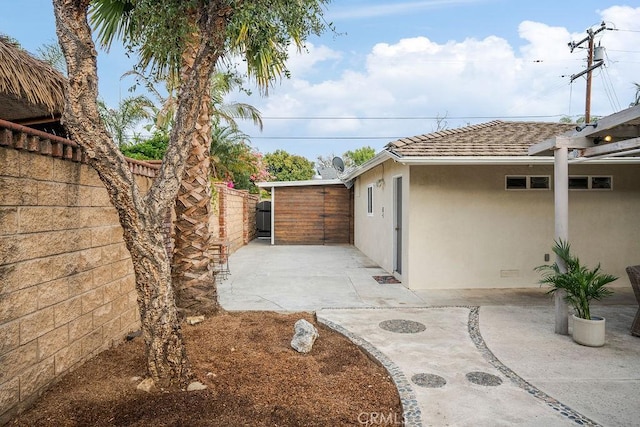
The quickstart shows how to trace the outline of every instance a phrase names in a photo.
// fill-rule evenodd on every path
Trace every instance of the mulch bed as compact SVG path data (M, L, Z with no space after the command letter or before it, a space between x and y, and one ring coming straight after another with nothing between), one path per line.
M66 376L43 395L32 408L11 421L12 426L330 426L362 425L362 421L372 418L368 414L382 414L389 419L402 420L402 410L397 390L385 369L341 335L317 323L311 313L280 314L269 312L223 313L197 325L183 327L189 356L197 379L208 386L207 390L192 392L144 392L135 389L138 382L131 378L144 376L144 345L140 337L101 354ZM320 335L310 354L299 354L290 347L294 323L301 318L308 320L318 328Z

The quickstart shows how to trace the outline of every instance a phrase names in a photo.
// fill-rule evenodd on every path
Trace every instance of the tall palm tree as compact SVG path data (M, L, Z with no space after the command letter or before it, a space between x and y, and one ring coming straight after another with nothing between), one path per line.
M68 67L69 78L63 83L65 103L63 118L71 136L86 153L89 165L95 170L104 185L117 212L123 231L124 241L133 261L138 304L144 341L146 345L147 374L162 386L185 386L192 376L178 318L171 278L170 263L165 249L162 230L168 209L175 199L185 164L185 154L194 129L203 93L208 93L208 82L215 68L218 48L213 42L228 19L226 11L217 2L211 2L202 12L197 28L205 40L193 61L199 65L183 75L182 87L178 99L177 123L173 128L167 152L156 178L146 193L142 192L119 149L107 131L98 113L97 98L97 63L91 28L87 20L89 0L53 0L57 33ZM174 29L170 23L181 17L180 11L159 9L154 0L151 4L144 3L150 12L167 12L165 25L153 24L161 28Z
M63 116L72 138L85 150L89 164L96 172L104 185L117 212L126 246L132 258L136 284L137 298L146 350L147 371L151 378L163 386L184 385L192 376L177 314L169 260L163 241L164 221L170 205L175 199L186 165L186 154L194 144L207 147L200 138L203 131L206 139L210 122L209 102L210 80L215 70L217 61L224 53L239 53L242 40L247 39L252 43L243 53L254 61L260 48L270 50L264 43L274 43L277 59L284 61L286 57L286 45L292 33L302 40L323 27L320 6L325 0L256 0L252 1L208 0L53 0L57 36L67 61L69 77L63 82L65 106ZM166 153L156 178L146 193L141 191L124 157L102 123L97 108L97 61L92 29L88 22L89 6L100 2L120 5L120 16L111 32L113 38L127 28L126 41L128 45L141 47L142 66L148 66L157 75L180 73L180 84L175 121ZM241 22L251 24L245 33L236 37Z
M98 101L99 113L106 127L118 146L122 146L126 144L129 138L128 133L133 132L136 126L144 119L150 119L152 115L151 111L153 106L152 102L145 96L137 96L133 97L128 97L120 101L119 105L117 109L110 108L102 101Z
M219 3L219 10L229 13L224 21L218 21L220 28L213 43L217 46L215 62L227 55L240 54L245 59L249 76L254 79L265 94L270 84L280 76L287 73L285 63L288 56L287 50L291 40L301 50L307 36L312 33L318 34L324 30L326 24L322 20L322 7L328 0L307 0L294 2L279 0L228 3L224 1L183 2L183 11L185 34L179 51L162 42L167 34L153 32L157 28L145 24L156 18L152 15L135 15L140 10L132 0L94 0L93 23L98 29L98 39L107 47L117 36L129 42L140 42L141 65L161 75L167 75L173 78L187 74L196 66L194 60L204 41L197 29L202 10L212 3ZM172 271L177 304L185 315L214 313L219 309L213 273L213 255L210 249L212 238L208 225L211 214L211 189L208 177L210 168L211 120L214 114L210 94L202 94L199 110L193 112L198 118L181 187L176 201L175 246Z
M225 126L215 123L213 128L212 143L210 153L212 164L211 176L217 180L233 180L235 177L234 171L239 171L250 166L242 154L251 150L246 144L248 136L239 130L229 126Z

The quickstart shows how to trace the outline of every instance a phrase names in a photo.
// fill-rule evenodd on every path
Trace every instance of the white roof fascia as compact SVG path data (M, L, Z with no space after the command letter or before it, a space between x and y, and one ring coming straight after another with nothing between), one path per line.
M384 149L371 159L368 161L352 170L349 171L344 175L340 177L345 181L347 181L352 179L383 163L384 162L389 159L397 160L397 156L395 156L391 153Z
M554 164L554 156L538 156L534 157L524 156L500 156L488 157L468 156L464 157L460 156L449 156L447 157L403 158L397 161L402 164L410 165L515 165ZM602 156L598 161L594 161L591 163L604 164L633 164L640 163L640 157L614 157L616 154L610 154L606 157Z
M340 179L332 179L328 180L312 180L290 181L257 182L256 185L260 188L285 187L310 186L331 185L335 185L339 184L344 185L343 181Z
M515 164L553 164L553 156L538 157L522 156L433 156L415 157L403 157L396 160L400 163L408 165L492 165Z

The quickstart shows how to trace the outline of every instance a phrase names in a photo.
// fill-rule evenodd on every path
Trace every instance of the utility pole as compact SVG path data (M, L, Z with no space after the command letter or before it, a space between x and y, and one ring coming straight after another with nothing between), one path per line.
M587 36L578 42L569 42L568 45L572 53L575 48L580 46L586 42L587 43L587 68L579 73L570 76L570 82L587 73L586 86L585 113L585 124L590 123L591 88L592 84L592 71L597 68L603 65L604 61L604 58L599 58L594 62L594 39L596 34L608 29L603 21L599 28L594 31L591 27L587 30Z

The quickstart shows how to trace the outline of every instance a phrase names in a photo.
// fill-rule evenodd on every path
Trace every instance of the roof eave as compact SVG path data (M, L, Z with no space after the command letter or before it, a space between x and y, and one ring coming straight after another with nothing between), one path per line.
M311 186L330 185L334 185L343 184L343 180L339 179L334 179L322 180L318 179L316 180L285 181L259 182L255 183L257 187L262 188L285 187Z
M340 176L342 180L346 182L355 178L390 159L395 160L397 156L390 152L385 149L377 154L373 158L361 165L353 169L348 171L343 175Z
M553 164L553 157L531 157L525 155L521 156L412 156L398 157L397 162L408 165L492 165L515 164Z
M432 165L452 166L459 165L482 165L486 166L497 165L553 165L554 161L553 156L528 156L524 155L520 156L463 156L409 156L403 157L387 152L387 156L376 156L378 161L368 164L362 165L362 168L354 171L347 179L352 179L362 174L372 168L387 160L393 160L401 164L409 166ZM605 157L594 161L591 163L604 164L635 164L640 163L640 157ZM370 166L365 168L366 165Z

